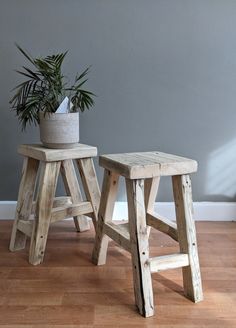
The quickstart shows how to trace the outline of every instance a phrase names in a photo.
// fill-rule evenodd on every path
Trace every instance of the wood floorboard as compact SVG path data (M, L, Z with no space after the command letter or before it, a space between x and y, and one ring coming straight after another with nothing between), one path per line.
M155 316L147 319L143 318L138 314L134 305L131 264L130 255L114 243L110 241L107 262L106 266L96 267L91 262L91 254L93 246L94 236L94 230L81 233L76 233L72 221L67 220L51 225L45 259L42 265L34 267L28 263L29 244L23 251L12 253L7 250L13 221L0 221L0 328L85 328L120 327L175 328L236 327L236 222L197 222L199 252L205 300L200 303L194 304L183 296L181 269L166 271L152 275L155 304ZM152 230L150 238L150 252L152 256L163 255L178 252L179 248L177 243L161 233Z

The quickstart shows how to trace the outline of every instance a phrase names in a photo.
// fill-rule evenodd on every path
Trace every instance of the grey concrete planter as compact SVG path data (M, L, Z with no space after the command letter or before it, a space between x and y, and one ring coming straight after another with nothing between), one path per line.
M79 140L79 113L73 113L61 114L52 113L44 115L44 113L40 113L40 137L41 141L45 147L50 148L64 149L65 148L73 148L78 144Z

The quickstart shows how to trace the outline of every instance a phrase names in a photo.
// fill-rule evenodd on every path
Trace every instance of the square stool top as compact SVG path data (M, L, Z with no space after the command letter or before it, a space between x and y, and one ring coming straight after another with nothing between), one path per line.
M79 145L73 148L65 149L50 149L45 147L41 144L24 144L19 146L18 149L18 153L22 155L46 162L59 161L69 159L77 159L97 156L97 148L92 146L77 143Z
M111 171L114 171L123 176L130 179L134 179L149 178L157 176L165 176L180 175L192 173L197 171L197 162L194 160L170 154L168 154L156 151L151 152L125 153L119 154L115 154L103 155L99 157L99 165Z

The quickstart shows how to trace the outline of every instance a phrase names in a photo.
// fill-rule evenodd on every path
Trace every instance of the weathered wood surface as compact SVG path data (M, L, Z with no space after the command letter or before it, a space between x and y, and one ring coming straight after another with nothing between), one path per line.
M53 201L53 208L58 207L60 207L66 205L72 204L72 202L71 197L67 196L58 196L60 197L55 197ZM34 201L32 207L31 213L35 213L36 207L36 203L38 202Z
M118 224L116 224L112 222L108 222L104 224L104 233L107 235L119 245L125 249L126 250L130 252L130 237L128 223Z
M28 145L30 144L26 144L24 145L20 145L18 148L18 153L25 156L37 159L38 160L49 162L54 161L59 161L69 159L77 159L82 158L93 157L97 156L97 148L92 146L82 144L78 144L78 146L70 149L52 149L46 148L41 144L36 144Z
M61 162L61 173L66 192L68 196L71 196L72 203L75 203L82 202L82 196L75 169L73 162L70 158L69 160L65 160ZM80 232L85 231L90 229L90 225L88 220L84 215L80 215L78 216L74 216L74 221L76 229Z
M197 242L196 237L195 224L193 218L192 191L191 184L191 180L189 175L184 175L180 176L176 176L172 177L173 185L173 190L175 202L176 216L178 232L178 238L180 246L180 252L189 254L189 266L183 268L183 279L184 289L185 295L193 301L198 302L203 299L203 295L201 277L198 254Z
M189 259L188 254L171 254L169 255L159 256L157 257L149 258L148 262L147 262L150 267L151 273L158 272L171 269L174 269L187 266L189 265Z
M107 235L105 235L104 224L112 221L113 212L117 194L119 176L115 173L105 170L104 175L101 196L101 200L98 215L98 220L95 239L94 247L93 249L92 260L94 264L101 265L105 264L106 260L107 251L108 245L108 240L109 240Z
M33 201L34 192L37 175L39 163L37 160L30 158L25 158L24 160L21 180L19 189L18 198L14 223L11 236L10 247L9 247L11 251L19 250L25 248L26 239L26 235L22 231L18 230L18 220L29 220L30 215Z
M149 252L148 231L146 223L146 213L144 197L144 180L132 180L126 179L126 182L128 205L129 225L131 253L133 270L133 279L135 299L136 304L141 315L148 317L154 315L154 310L153 295L151 273L149 265L145 265L149 258Z
M154 211L154 207L158 190L160 181L160 177L157 176L157 177L145 179L144 184L144 193L146 212L149 213L153 213Z
M93 214L92 218L95 229L96 231L96 227L98 219L98 212L100 201L100 196L101 198L97 177L92 158L85 158L77 160L77 164L79 169L80 174L84 190L87 200L91 202L93 209Z
M51 223L68 218L76 216L78 216L89 213L92 213L93 209L91 203L89 202L80 202L80 203L68 205L66 207L65 205L61 207L52 208L51 215Z
M21 145L18 150L20 154L26 156L24 162L15 220L12 232L11 242L9 247L11 251L19 250L25 247L26 237L31 237L29 261L35 265L42 263L45 251L49 227L50 223L74 216L74 221L78 231L84 231L90 228L89 222L84 215L85 213L91 217L96 228L97 217L100 200L100 192L92 159L97 153L96 147L78 144L78 147L71 149L49 149L45 148L41 145ZM55 197L55 192L60 168L67 195L67 197ZM74 157L77 159L82 181L84 186L86 196L89 201L83 202L81 193L73 161ZM40 171L38 182L36 185L38 171ZM24 222L33 217L34 219L30 222ZM34 194L36 194L36 200L33 201Z
M185 174L195 172L197 171L197 163L195 160L155 151L153 152L127 153L120 154L116 154L104 155L99 157L99 162L100 166L112 171L112 170L127 178L131 179L135 179L150 178L158 176L164 176Z
M19 220L18 223L18 230L19 230L26 235L26 236L31 238L33 227L33 220Z
M170 220L165 218L162 216L158 214L153 214L147 213L147 224L155 229L160 231L168 235L175 240L178 241L178 236L177 227L176 223Z
M60 162L53 162L49 163L43 162L41 167L38 196L33 230L31 241L30 249L29 262L34 265L40 264L43 260L44 256L47 239L51 216L57 181L60 169Z
M152 178L149 178L145 179L144 184L144 197L145 203L146 213L154 213L154 207L158 190L160 181L160 177L156 177ZM149 236L151 229L151 225L149 225L147 229Z

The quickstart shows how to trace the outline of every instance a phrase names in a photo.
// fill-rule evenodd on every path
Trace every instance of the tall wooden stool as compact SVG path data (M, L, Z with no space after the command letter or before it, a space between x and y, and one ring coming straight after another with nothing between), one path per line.
M45 148L41 145L19 145L18 152L24 156L24 161L16 211L15 220L12 231L10 246L11 251L24 249L27 236L31 238L29 262L35 266L43 261L49 228L50 223L70 217L74 217L74 220L77 231L84 231L90 228L89 222L84 215L91 217L96 228L97 217L100 198L100 193L92 158L97 155L97 148L81 144L75 148L67 149L49 149ZM55 194L59 172L61 173L68 197L59 197L55 198ZM74 165L73 160L77 162L84 190L87 200L83 201ZM37 200L34 202L34 195ZM37 189L36 185L38 179Z
M154 314L153 294L151 273L157 272L168 269L183 267L183 276L184 292L186 296L195 302L203 300L195 227L192 215L192 201L190 173L197 171L197 162L189 159L159 152L145 152L143 153L132 153L105 155L100 157L100 164L104 169L104 175L95 244L93 252L93 262L98 265L105 264L109 237L132 254L134 291L136 304L141 315L148 317ZM172 176L176 212L177 224L154 214L154 205L159 183L161 176ZM179 242L180 253L149 258L149 231L150 227L160 230ZM128 203L128 212L129 220L128 224L113 224L112 219L114 205L117 193L118 181L120 175L125 177Z

